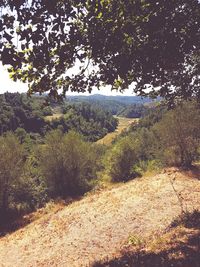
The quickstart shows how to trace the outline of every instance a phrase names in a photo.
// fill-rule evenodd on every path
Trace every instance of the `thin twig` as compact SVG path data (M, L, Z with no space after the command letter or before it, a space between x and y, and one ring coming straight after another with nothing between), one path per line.
M174 184L176 177L174 176L175 177L170 178L172 177L169 177L170 183L172 187L173 191L174 191L180 205L181 209L181 213L183 214L187 213L187 206L185 211L183 202L184 198L182 197L180 192L178 192L174 185Z

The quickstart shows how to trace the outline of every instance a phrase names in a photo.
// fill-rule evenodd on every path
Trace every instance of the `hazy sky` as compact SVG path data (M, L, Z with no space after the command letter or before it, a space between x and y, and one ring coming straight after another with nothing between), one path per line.
M4 67L0 64L0 93L9 92L27 92L28 88L28 85L19 81L17 82L12 81L9 77L9 74ZM110 88L111 87L105 87L100 90L94 89L96 90L93 90L92 94L96 94L113 95L133 95L131 89L126 90L123 94L120 93L115 91L111 91ZM70 93L70 92L66 94L75 94L77 95L79 93ZM88 94L90 93L85 93L85 95Z

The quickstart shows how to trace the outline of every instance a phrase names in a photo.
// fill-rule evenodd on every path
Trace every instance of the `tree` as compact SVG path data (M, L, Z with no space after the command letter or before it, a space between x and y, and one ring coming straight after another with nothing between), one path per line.
M23 146L22 146L14 135L10 133L9 133L5 136L1 136L0 139L0 210L5 216L8 211L10 203L11 204L13 192L15 192L15 188L22 173L23 168L24 164L24 153Z
M57 95L57 89L63 89L64 94L67 90L78 91L91 91L94 86L100 87L103 83L124 91L131 84L136 83L135 92L141 95L160 95L171 101L176 97L184 99L194 97L200 99L199 81L200 59L200 2L196 0L173 0L169 1L163 0L156 1L152 0L125 0L95 0L91 1L75 0L64 1L58 0L34 0L30 1L24 0L1 0L2 15L0 21L0 31L3 36L1 46L1 59L4 64L8 64L12 66L9 70L11 76L14 80L19 79L25 82L29 82L29 93L50 91L50 95ZM80 72L71 76L68 71L77 64L77 60L80 65ZM9 13L4 11L9 8Z
M46 179L50 194L51 197L65 197L69 196L80 195L87 191L90 187L90 181L96 177L97 161L97 154L94 146L91 144L83 141L80 135L74 132L69 132L68 134L64 134L58 130L54 130L47 135L45 144L40 152L39 159L41 171Z
M199 155L198 151L200 144L200 112L199 107L195 103L185 102L178 106L173 110L166 112L161 121L154 126L153 127L155 131L158 138L158 143L160 143L160 157L164 160L166 164L171 165L175 165L187 167L190 167L193 161L196 160Z

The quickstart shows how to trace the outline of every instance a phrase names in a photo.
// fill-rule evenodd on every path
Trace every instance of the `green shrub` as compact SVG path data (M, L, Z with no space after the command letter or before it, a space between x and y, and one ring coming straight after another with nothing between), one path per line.
M26 206L28 211L31 211L44 205L49 199L48 195L48 191L46 182L44 178L41 174L39 170L39 164L38 160L35 155L36 151L33 151L29 156L26 161L24 168L24 171L19 181L15 194L15 203L17 203L18 207L25 206Z
M154 132L146 128L142 127L130 133L126 136L119 139L114 143L110 151L108 151L107 155L104 161L105 163L105 167L110 178L112 182L125 181L135 177L143 174L150 166L150 162L154 161L157 150L157 142L156 137Z
M132 168L134 164L137 160L137 155L134 146L129 137L125 137L121 139L115 144L114 144L110 151L109 150L104 160L105 167L110 177L112 182L126 181L136 175L132 172Z
M45 145L41 149L39 157L40 163L40 167L42 175L46 178L48 189L51 197L63 197L80 195L84 193L90 189L90 182L96 177L96 173L98 160L97 155L94 144L89 143L84 141L80 135L74 132L69 132L68 134L64 134L56 129L47 135Z
M125 181L138 175L142 175L145 171L157 171L164 165L174 165L190 167L193 161L198 160L200 153L200 110L198 105L193 102L185 102L180 104L173 110L167 111L163 108L161 114L156 114L152 113L150 117L142 119L146 124L139 123L139 125L131 130L123 136L119 137L107 153L105 158L104 163L107 174L112 182ZM150 118L153 120L152 125L150 122Z

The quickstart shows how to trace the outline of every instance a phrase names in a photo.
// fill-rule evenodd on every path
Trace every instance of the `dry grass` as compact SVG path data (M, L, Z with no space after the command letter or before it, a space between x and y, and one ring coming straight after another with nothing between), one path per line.
M46 122L47 121L52 121L60 118L64 115L61 113L55 113L55 114L48 116L45 117Z
M132 237L132 243L142 246L143 240L147 240L151 236L157 237L161 235L176 217L181 214L181 207L176 195L169 180L173 179L176 190L182 195L184 208L191 212L194 209L200 210L200 182L197 178L193 178L192 174L182 173L175 169L171 169L155 176L139 178L117 187L107 189L103 191L99 191L89 194L82 199L67 205L62 204L59 208L55 208L50 207L47 213L43 212L36 220L25 227L15 232L0 239L0 266L8 267L9 266L21 267L40 266L91 266L96 261L102 260L106 258L110 260L114 257L120 256L123 249L127 247L128 240ZM153 244L149 245L149 249L157 250L165 241L156 239Z
M185 214L183 215L176 226L170 226L162 235L159 233L152 234L144 239L136 236L131 236L127 245L123 247L120 255L110 260L106 260L97 262L92 267L117 267L115 266L122 267L126 266L129 267L198 267L200 266L200 211L194 211L194 212Z
M117 128L114 132L110 133L109 133L104 137L101 139L97 141L97 143L106 145L110 145L115 138L123 131L129 128L132 123L137 123L138 119L133 119L121 117L116 117L119 121L118 127Z

